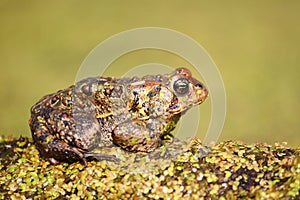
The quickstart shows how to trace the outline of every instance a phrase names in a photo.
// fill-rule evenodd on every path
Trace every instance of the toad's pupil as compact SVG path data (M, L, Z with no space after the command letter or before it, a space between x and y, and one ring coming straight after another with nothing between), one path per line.
M187 79L183 78L180 78L174 82L173 87L174 91L179 95L183 95L187 93L189 90L189 81Z

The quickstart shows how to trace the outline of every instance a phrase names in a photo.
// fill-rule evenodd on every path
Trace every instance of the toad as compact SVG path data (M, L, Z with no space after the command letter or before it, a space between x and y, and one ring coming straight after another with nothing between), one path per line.
M208 95L208 91L203 84L194 78L189 70L185 68L178 68L169 74L161 75L149 75L139 78L138 77L117 79L108 77L95 77L82 80L71 86L66 89L45 96L36 103L31 109L31 115L29 123L33 139L41 155L47 159L53 164L57 164L61 161L66 162L74 162L80 160L86 163L88 159L107 160L116 161L115 157L92 152L93 149L112 145L116 145L125 150L132 152L151 152L163 144L163 137L171 132L182 115L190 108L203 102Z

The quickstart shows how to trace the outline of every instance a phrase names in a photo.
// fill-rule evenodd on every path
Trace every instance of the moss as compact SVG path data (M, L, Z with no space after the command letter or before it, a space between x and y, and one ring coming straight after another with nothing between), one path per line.
M199 140L194 139L186 143L175 142L168 146L163 146L151 154L139 154L125 152L116 147L104 151L117 156L121 161L117 163L105 161L92 161L85 164L77 162L70 164L64 163L53 165L41 158L36 148L28 138L14 138L0 137L0 199L63 199L67 198L78 199L114 199L118 198L125 199L163 199L167 198L174 199L272 199L300 199L300 148L292 149L283 144L270 145L266 144L255 144L249 145L235 141L221 142L211 147L204 147Z

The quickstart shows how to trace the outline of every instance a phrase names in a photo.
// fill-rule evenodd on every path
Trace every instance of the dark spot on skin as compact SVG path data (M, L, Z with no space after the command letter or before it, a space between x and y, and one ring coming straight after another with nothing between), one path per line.
M43 111L43 112L45 116L45 118L50 119L50 114L53 112L54 108L49 106L50 107L45 107Z
M53 96L51 99L51 104L54 104L59 100L57 96Z
M59 116L62 118L67 118L68 116L68 114L64 112Z
M65 99L62 101L63 105L68 106L70 106L71 102L69 99Z
M161 87L159 86L154 86L152 90L151 89L147 95L148 97L152 97L158 94L161 89Z
M46 134L43 134L39 136L39 140L44 142L47 136Z
M163 77L160 75L158 75L156 79L158 82L163 82Z
M65 127L68 126L68 122L64 120L61 122L63 122Z
M138 94L136 91L133 91L134 98L133 99L130 111L135 112L137 111L137 107L139 103L139 99Z
M104 95L109 97L110 95L111 97L111 94L113 90L114 89L106 88L104 90Z
M89 96L90 94L91 96L91 92L90 87L89 85L85 85L81 87L81 91L85 94Z
M138 94L136 91L133 92L134 96L134 102L137 103L138 103L139 99Z
M178 98L175 96L174 96L170 105L169 108L171 110L177 109L179 107L178 104Z
M68 96L72 95L72 90L71 89L66 91L67 95L70 95Z

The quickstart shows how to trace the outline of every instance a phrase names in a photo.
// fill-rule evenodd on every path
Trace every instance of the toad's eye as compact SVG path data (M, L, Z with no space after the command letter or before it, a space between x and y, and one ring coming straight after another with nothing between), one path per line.
M187 79L183 78L181 78L177 79L176 81L174 81L173 85L173 89L176 93L176 94L180 95L184 95L188 93L189 91L189 81Z

